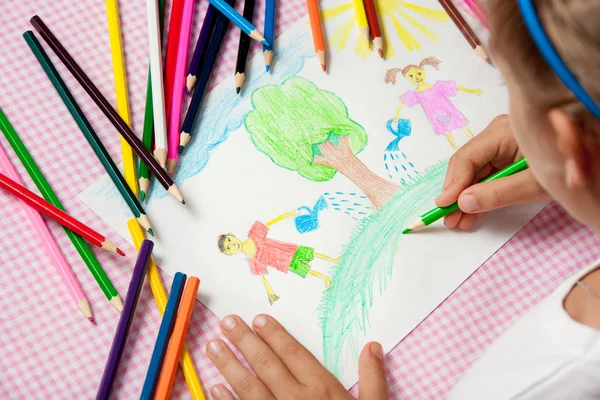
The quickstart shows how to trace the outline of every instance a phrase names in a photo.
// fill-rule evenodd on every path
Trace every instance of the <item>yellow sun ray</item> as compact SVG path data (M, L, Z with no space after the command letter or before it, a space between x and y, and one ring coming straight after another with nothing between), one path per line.
M437 34L428 28L423 24L415 19L411 16L399 10L398 14L403 18L410 24L426 36L430 41L435 42L441 38L441 36Z
M357 43L355 50L356 54L364 58L368 58L371 54L370 43L361 35L359 35Z
M353 27L355 26L354 18L350 17L340 28L338 28L335 32L332 37L330 43L333 43L336 50L339 52L345 49Z
M420 6L413 4L405 2L401 2L401 5L405 8L430 20L436 22L445 22L449 21L449 17L444 11Z
M386 25L382 23L381 29L383 37L385 41L384 50L384 58L388 59L389 58L395 55L395 52L393 48L391 37L388 33L388 29Z
M420 50L421 46L417 39L408 31L406 29L402 24L395 16L391 16L390 18L395 29L398 35L402 41L408 51Z
M324 10L321 13L321 17L323 21L323 22L328 21L347 11L351 9L353 9L353 7L352 3L351 3L339 6L330 9Z

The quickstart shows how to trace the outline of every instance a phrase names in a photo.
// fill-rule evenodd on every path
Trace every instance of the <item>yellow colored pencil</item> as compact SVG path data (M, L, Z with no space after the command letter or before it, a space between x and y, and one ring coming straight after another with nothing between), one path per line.
M107 17L108 23L111 49L112 55L113 71L116 97L117 107L117 111L123 120L131 127L129 104L127 90L126 74L122 46L120 28L118 4L118 0L106 0ZM132 149L125 140L121 137L121 147L124 166L124 176L126 181L136 196L139 194L138 181L136 174L134 154Z
M370 34L368 22L363 0L352 0L353 7L355 11L355 15L360 35L366 39L369 44L370 40Z
M185 343L183 349L179 364L189 388L191 395L194 400L206 400L205 396L203 392L195 366ZM167 293L162 282L158 269L153 258L151 258L147 273L149 284L161 316L164 314L168 298ZM127 224L130 234L134 242L135 247L139 251L141 244L145 238L144 233L135 219L130 219Z

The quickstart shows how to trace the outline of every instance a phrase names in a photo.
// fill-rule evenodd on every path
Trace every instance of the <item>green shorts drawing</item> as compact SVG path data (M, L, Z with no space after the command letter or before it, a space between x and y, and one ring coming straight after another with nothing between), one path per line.
M302 277L304 279L312 267L308 263L314 259L314 249L309 247L299 246L297 249L291 262L289 270Z

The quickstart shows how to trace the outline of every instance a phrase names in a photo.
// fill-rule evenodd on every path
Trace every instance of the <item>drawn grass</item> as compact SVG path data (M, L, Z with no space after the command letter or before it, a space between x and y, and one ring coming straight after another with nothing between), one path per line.
M402 230L421 212L431 206L433 200L440 190L445 175L448 160L444 160L429 168L403 189L397 192L392 199L376 212L359 222L343 251L340 264L331 268L332 279L331 288L324 293L319 308L319 315L322 333L325 366L338 377L342 375L343 359L355 359L359 353L358 342L360 336L365 334L370 325L369 314L372 307L374 294L382 294L386 289L386 284L392 275L397 245L402 237Z

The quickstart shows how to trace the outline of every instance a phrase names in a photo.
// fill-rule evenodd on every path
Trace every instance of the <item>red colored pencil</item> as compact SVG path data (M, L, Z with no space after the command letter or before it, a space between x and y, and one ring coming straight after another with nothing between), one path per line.
M168 127L170 113L172 102L172 96L174 85L175 73L179 42L180 29L183 11L183 0L173 0L170 19L165 60L164 83L165 112L167 125Z
M376 8L373 0L363 0L371 37L374 45L380 57L383 58L384 56L384 52L383 48L384 44L382 35L378 19Z
M110 241L95 231L46 201L40 197L9 178L0 172L0 186L26 203L32 208L54 220L73 232L97 246L124 256L125 254Z

